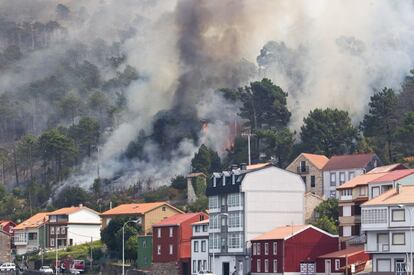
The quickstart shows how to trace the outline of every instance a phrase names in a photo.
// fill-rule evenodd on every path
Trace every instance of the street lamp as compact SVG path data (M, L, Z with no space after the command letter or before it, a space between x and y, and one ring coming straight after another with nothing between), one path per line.
M407 209L409 213L410 223L410 263L409 261L410 274L413 275L413 257L412 240L413 242L412 233L413 235L412 220L413 212L414 208L409 208L404 205L401 204L397 206L402 209Z
M213 230L212 235L212 262L209 264L211 265L213 270L212 270L215 275L215 263L214 265L215 258L215 254L214 250L215 250L214 244L215 238L215 233ZM230 215L227 213L220 213L216 215L217 217L217 223L219 223L219 221L218 221L220 216L224 216L228 217Z
M137 224L141 222L141 220L139 219L135 220L131 220L127 221L123 224L122 231L122 275L125 275L125 237L124 239L125 231L125 226L129 223L133 223Z

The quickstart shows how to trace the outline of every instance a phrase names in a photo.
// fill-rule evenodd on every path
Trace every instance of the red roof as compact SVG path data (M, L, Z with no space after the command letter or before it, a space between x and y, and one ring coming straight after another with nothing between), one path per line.
M369 173L376 173L385 172L389 172L397 170L407 169L407 167L403 164L399 163L395 163L393 164L382 166L377 167L368 172Z
M374 179L376 180L371 181L371 183L388 182L395 181L403 178L412 174L414 174L414 169L405 169L403 170L397 170L389 172L385 175L381 177Z
M312 154L306 153L302 153L302 155L312 163L316 168L321 169L324 167L329 160L326 156L322 155Z
M311 225L285 225L287 226L282 226L278 227L259 236L253 239L253 241L266 240L279 240L288 239L293 236L309 228L312 228L324 233L328 235L330 235L330 234Z
M165 202L153 202L151 203L140 203L122 204L105 212L100 215L103 216L125 215L144 215L144 214L157 208L163 206L169 207L175 210L180 213L182 211L176 208Z
M319 256L319 258L342 258L349 257L356 254L363 252L364 252L364 246L349 246L348 248L341 250L333 252L323 255Z
M182 224L184 222L196 216L202 215L205 213L199 212L197 213L191 213L177 214L173 216L167 218L158 223L152 225L155 227L168 226L178 226Z
M324 171L334 170L351 169L358 168L362 168L366 167L371 160L375 157L375 153L366 153L364 154L358 154L346 155L332 156L325 166L323 168Z

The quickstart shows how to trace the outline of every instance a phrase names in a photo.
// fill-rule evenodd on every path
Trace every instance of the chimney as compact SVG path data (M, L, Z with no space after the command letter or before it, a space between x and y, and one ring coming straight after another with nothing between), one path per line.
M240 166L240 170L247 170L247 164L245 163L241 163Z

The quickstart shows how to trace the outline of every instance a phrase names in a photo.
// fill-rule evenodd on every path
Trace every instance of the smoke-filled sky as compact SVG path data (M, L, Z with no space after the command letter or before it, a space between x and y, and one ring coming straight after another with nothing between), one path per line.
M188 171L191 158L202 141L218 150L226 144L229 133L227 123L235 119L238 109L214 94L214 90L221 88L235 88L266 76L289 93L288 103L292 114L291 128L298 129L302 123L303 117L316 107L335 107L349 111L355 122L360 119L374 90L385 86L398 88L404 77L413 68L414 32L414 5L412 0L311 0L140 0L94 0L86 1L64 0L2 0L0 4L0 15L16 20L54 20L56 3L66 4L72 11L72 21L61 22L68 32L64 45L70 45L79 41L90 44L97 39L103 39L109 44L117 41L127 56L127 63L136 68L145 79L133 82L127 89L127 108L118 127L112 131L102 147L100 161L102 176L111 177L121 169L130 171L120 180L131 184L143 176L160 181ZM155 119L161 111L211 120L208 133L200 133L199 145L186 139L168 154L172 157L165 160L159 160L160 147L150 142L145 147L146 155L155 157L140 161L120 161L119 157L137 136L140 130L151 131ZM40 78L54 69L60 54L65 48L60 41L43 50L34 53L19 62L26 68L18 74L11 72L0 75L0 93L14 85L20 85ZM85 186L93 182L95 162L85 163L82 176L76 175L70 179ZM100 68L110 77L114 72L106 68Z

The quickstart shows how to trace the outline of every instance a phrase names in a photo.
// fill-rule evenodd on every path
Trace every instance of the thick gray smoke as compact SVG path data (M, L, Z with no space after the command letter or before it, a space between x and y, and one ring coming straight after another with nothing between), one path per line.
M63 44L58 36L50 46L21 60L19 64L27 64L27 68L15 73L9 72L0 76L0 88L39 78L49 70L54 70L53 64L65 47L78 41L91 45L99 38L108 43L119 42L121 51L126 52L127 64L134 66L143 78L131 83L126 92L127 103L115 128L108 132L99 156L100 176L108 179L121 174L117 181L121 185L133 184L144 177L160 184L168 182L170 177L187 172L191 158L202 142L220 151L226 146L230 134L228 124L235 121L238 108L229 104L214 93L217 88L233 88L266 76L289 93L288 103L293 114L292 128L298 129L304 116L315 107L335 107L348 110L356 122L360 119L375 88L398 87L403 78L413 66L414 34L414 13L412 1L364 0L335 1L329 0L226 0L162 0L158 1L112 0L76 1L61 1L73 11L71 20L61 22L67 33ZM56 0L17 1L7 0L0 3L0 11L22 19L37 18L48 20L55 16ZM144 151L145 159L126 160L122 157L130 142L135 140L141 130L152 136L158 130L165 139L161 142L151 139L146 140ZM68 182L88 186L96 176L97 160L93 159L84 162L80 173L72 176ZM105 79L112 77L115 72L101 64ZM201 131L201 120L210 122L207 132ZM196 139L186 137L190 133L196 135ZM34 69L43 66L44 70L39 71Z

